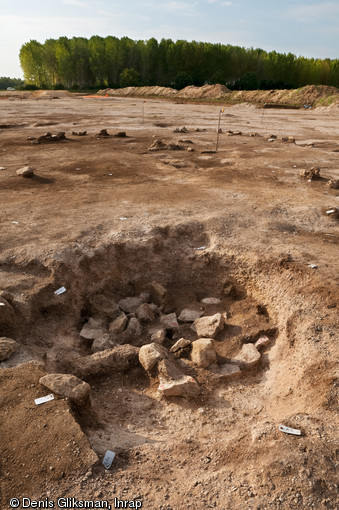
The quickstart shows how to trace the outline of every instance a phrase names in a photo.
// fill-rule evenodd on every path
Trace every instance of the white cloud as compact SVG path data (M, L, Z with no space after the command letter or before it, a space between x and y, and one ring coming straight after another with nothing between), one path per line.
M80 0L62 0L62 3L66 5L69 5L86 9L91 9L91 7L89 3L88 2L84 2Z
M323 2L316 4L306 4L292 7L287 10L287 17L291 18L295 21L307 21L314 20L327 19L333 22L335 19L339 21L339 2Z

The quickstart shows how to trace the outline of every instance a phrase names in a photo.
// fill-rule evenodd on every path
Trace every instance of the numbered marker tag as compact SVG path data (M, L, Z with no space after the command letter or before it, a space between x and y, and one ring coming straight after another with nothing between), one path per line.
M62 287L60 288L54 292L55 295L59 295L65 292L66 292L66 288L64 287Z
M110 468L115 457L115 453L113 451L107 450L103 460L103 464L106 469L108 469Z
M297 429L293 429L289 427L287 427L283 425L279 425L279 430L285 433L295 435L301 436L301 431Z
M53 394L49 394L49 395L35 399L35 404L38 405L42 404L46 402L50 401L54 399L54 395Z

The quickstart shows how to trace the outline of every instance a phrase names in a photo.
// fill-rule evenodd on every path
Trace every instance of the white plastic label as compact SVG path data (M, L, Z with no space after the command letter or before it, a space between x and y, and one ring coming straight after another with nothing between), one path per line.
M64 287L62 287L60 288L54 292L54 294L59 295L65 292L66 292L66 288Z
M287 427L283 425L279 425L279 430L285 433L295 435L301 436L301 431L297 429L293 429L289 427Z
M110 468L115 457L115 453L113 451L107 450L103 460L103 464L106 469L108 469Z
M54 399L54 395L53 394L49 394L49 395L35 399L35 404L37 405L45 403Z

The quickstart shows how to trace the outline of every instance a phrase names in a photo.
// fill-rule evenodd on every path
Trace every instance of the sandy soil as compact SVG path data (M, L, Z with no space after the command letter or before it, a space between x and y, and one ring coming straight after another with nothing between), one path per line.
M338 219L326 214L328 208L339 207L339 191L326 186L329 179L339 179L338 156L339 114L333 110L263 110L245 104L228 107L222 115L218 151L215 152L219 106L186 104L130 98L83 98L78 97L23 99L1 99L0 166L0 192L2 213L0 217L0 288L7 305L0 308L0 336L13 337L21 346L8 360L0 362L1 508L8 509L10 498L29 498L57 504L58 498L108 500L114 509L114 498L141 500L147 509L219 508L224 509L334 509L338 507L337 466L338 447L337 382L339 274L338 241ZM38 383L42 373L69 370L71 360L91 354L78 333L90 315L90 298L101 293L117 300L143 291L153 279L167 287L177 313L187 306L198 306L204 296L221 298L220 306L205 309L206 314L228 311L227 326L215 341L219 359L233 357L245 342L252 342L265 333L272 341L264 350L259 364L228 383L185 360L202 391L193 399L159 397L156 378L150 377L139 364L129 370L92 374L85 379L91 384L91 408L77 408L63 397L36 407L33 400L50 392ZM34 140L48 131L54 134L65 130L67 140L36 144ZM147 150L158 139L169 145L175 141L192 150ZM299 176L300 170L320 166L322 179L309 182ZM117 454L110 471L100 464L107 448ZM32 178L18 177L15 171L27 164L36 169ZM280 423L301 430L301 437L283 434L278 428ZM57 297L53 292L63 285L68 291ZM284 136L295 136L295 144L281 141ZM112 137L95 137L104 128ZM243 132L241 136L226 135L228 130ZM71 134L87 130L86 137ZM185 125L187 132L172 132ZM124 130L126 137L112 136ZM273 133L278 139L268 142Z

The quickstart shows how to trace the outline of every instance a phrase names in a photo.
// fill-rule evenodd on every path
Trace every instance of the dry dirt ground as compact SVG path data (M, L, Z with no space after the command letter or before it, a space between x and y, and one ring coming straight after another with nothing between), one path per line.
M219 106L124 98L91 98L67 97L51 100L47 96L36 99L1 99L0 169L0 287L7 306L0 306L0 336L13 338L21 345L18 351L0 365L0 471L1 509L8 509L10 498L40 500L40 509L64 504L62 498L116 502L140 500L146 509L334 509L339 507L337 479L338 435L337 393L339 242L338 219L326 214L326 208L339 207L339 191L326 186L328 178L339 178L339 112L322 110L263 110L244 104L227 108L222 114L218 153L214 152ZM77 409L62 397L36 407L34 399L50 393L38 381L45 372L69 371L69 360L92 354L78 333L90 315L90 301L94 294L117 300L147 290L150 281L158 281L168 289L178 315L184 307L198 306L204 296L220 297L221 304L204 312L228 311L227 325L215 342L219 359L233 357L245 342L253 342L265 333L272 343L264 349L260 364L228 382L187 362L202 390L194 399L160 398L156 381L138 364L129 370L90 374L91 407ZM193 150L147 150L156 139L169 143L185 140ZM67 139L39 145L26 138L45 134L65 131ZM299 176L300 170L320 166L322 179L309 182ZM106 471L101 462L107 449L117 452L111 468ZM33 178L16 176L16 170L26 165L36 168ZM301 430L302 436L286 435L279 431L279 423ZM112 135L125 130L127 137L95 137L102 128ZM294 136L297 143L283 143L281 136ZM241 130L242 136L227 136L226 130ZM63 285L68 290L57 297L53 292ZM88 131L86 136L71 135L73 131ZM172 132L186 126L186 133ZM278 139L267 142L272 133ZM175 337L166 340L169 348Z

